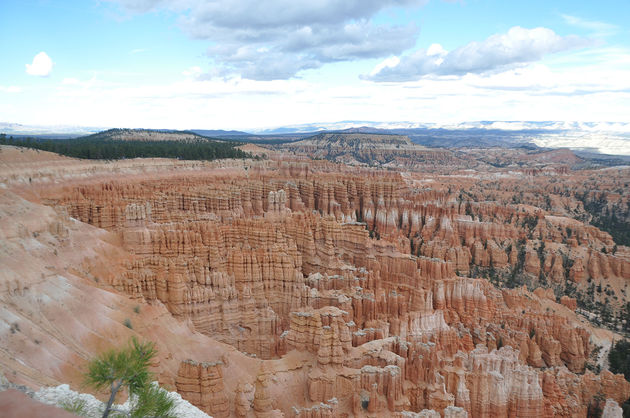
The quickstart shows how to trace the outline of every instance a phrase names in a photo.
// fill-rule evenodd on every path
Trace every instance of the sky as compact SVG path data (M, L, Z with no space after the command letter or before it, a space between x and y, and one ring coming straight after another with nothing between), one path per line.
M349 120L386 122L445 123L485 120L518 121L630 121L630 0L580 1L428 0L0 0L0 122L40 125L189 129L257 129L308 123L326 123Z

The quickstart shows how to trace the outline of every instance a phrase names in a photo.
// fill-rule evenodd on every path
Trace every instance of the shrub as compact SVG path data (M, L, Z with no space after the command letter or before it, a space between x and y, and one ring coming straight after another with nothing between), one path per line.
M88 412L87 411L86 404L85 400L77 397L71 400L67 399L61 402L60 402L59 406L65 410L75 415L82 416L87 416Z

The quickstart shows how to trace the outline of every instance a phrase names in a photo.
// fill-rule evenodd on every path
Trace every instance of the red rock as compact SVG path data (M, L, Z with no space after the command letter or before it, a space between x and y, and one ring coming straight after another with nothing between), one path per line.
M176 387L178 392L185 399L197 406L205 412L214 416L221 417L228 417L230 414L230 405L224 389L222 371L222 363L199 363L192 361L186 361L181 363L176 380Z
M156 365L162 381L173 382L182 396L216 416L273 416L281 414L303 417L362 415L365 407L374 416L404 416L404 411L425 416L581 416L599 392L619 403L630 397L627 381L607 373L582 375L591 351L591 329L558 305L551 289L499 288L484 279L459 277L471 273L508 278L521 261L528 280L552 283L560 291L568 278L582 292L590 279L604 282L617 295L630 274L629 252L621 245L613 256L611 236L570 217L582 214L578 201L562 187L576 186L563 169L524 168L530 178L507 171L448 176L407 171L381 171L324 162L277 160L247 163L248 170L233 167L225 171L214 165L126 178L115 175L56 184L37 191L39 198L75 218L109 231L99 231L119 253L111 255L96 250L71 266L99 277L103 292L161 312L152 324L134 324L134 331L121 325L132 309L118 313L116 332L109 330L103 335L137 332L147 334L170 318L164 335L191 335L214 343L195 352L197 361L210 352L214 358L230 358L230 364L183 362L170 340L161 335L160 346L172 347ZM0 232L12 251L73 242L77 223L50 210L49 219L33 229L34 216L20 218L21 227L5 222ZM43 278L38 274L13 274L3 282L6 297L24 302L20 315L38 307L27 292ZM413 169L418 163L385 147L374 154ZM31 342L17 333L1 347L15 354L18 343L30 350ZM425 165L447 154L420 153ZM563 295L559 302L574 311L577 301ZM2 258L6 271L18 271L9 256ZM117 316L113 301L98 308ZM40 267L52 262L40 254L34 259ZM549 194L554 216L544 208ZM373 152L358 144L357 155ZM95 288L85 273L83 287ZM593 181L597 173L575 175ZM44 234L34 243L34 232Z
M577 303L575 298L572 298L565 295L563 295L560 299L560 303L573 311L575 311L577 307Z
M25 417L36 418L71 418L76 416L68 412L61 408L36 401L30 398L24 393L14 389L9 389L0 392L0 412L3 418L21 418Z

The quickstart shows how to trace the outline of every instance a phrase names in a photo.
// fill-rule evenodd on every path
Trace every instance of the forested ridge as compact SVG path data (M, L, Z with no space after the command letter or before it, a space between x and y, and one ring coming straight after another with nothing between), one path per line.
M75 158L90 159L104 159L108 160L138 158L171 158L189 160L210 160L228 158L253 158L252 155L237 148L240 143L206 140L194 141L156 140L131 140L121 141L91 136L69 139L56 139L18 138L8 137L4 134L0 134L0 144L31 148L52 152Z

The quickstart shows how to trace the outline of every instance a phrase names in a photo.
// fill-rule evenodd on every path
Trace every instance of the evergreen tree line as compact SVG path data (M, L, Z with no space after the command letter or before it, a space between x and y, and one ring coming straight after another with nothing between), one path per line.
M630 341L623 339L618 341L612 346L608 356L610 372L624 374L626 380L630 381ZM630 399L628 399L622 406L624 417L630 417Z
M102 159L109 160L139 158L170 158L186 160L210 160L228 158L255 158L250 154L235 147L241 144L215 141L196 141L192 142L176 141L126 141L89 138L90 137L58 140L8 137L4 134L0 134L0 144L44 150L75 158L90 159Z
M616 244L630 246L630 224L626 220L630 215L630 206L626 205L625 211L622 205L611 205L610 209L604 194L601 194L598 199L590 199L586 192L581 195L576 194L576 198L582 201L585 211L589 213L592 217L590 223L600 229L610 234Z

